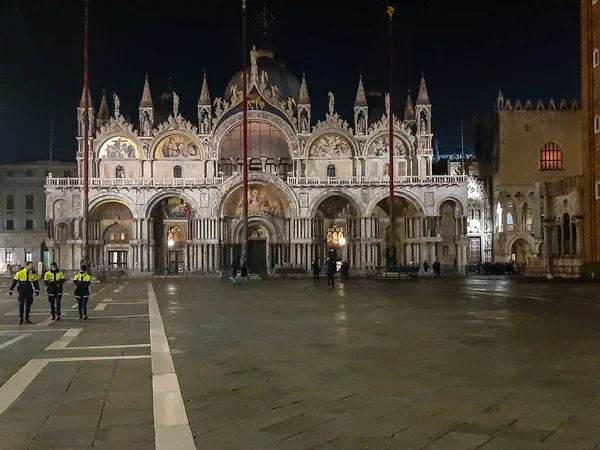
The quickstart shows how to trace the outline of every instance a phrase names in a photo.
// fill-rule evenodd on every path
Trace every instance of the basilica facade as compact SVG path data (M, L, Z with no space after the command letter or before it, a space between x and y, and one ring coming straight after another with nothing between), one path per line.
M312 110L306 76L299 80L268 52L252 48L248 73L249 271L265 274L286 265L309 269L312 261L330 257L347 261L353 270L386 264L386 242L391 242L389 212L389 120L393 120L395 245L398 263L420 265L438 260L447 269L463 273L468 263L484 259L486 245L481 230L469 221L469 193L477 190L465 175L432 175L432 107L423 77L414 106L409 93L403 117L390 116L388 96L369 97L359 78L351 124L337 114L334 93L330 91L328 112L322 115ZM118 95L113 97L114 109L111 113L105 96L96 112L89 97L89 163L90 177L88 237L90 259L95 266L124 269L133 274L192 272L213 273L228 267L239 256L242 237L242 71L233 76L222 97L211 99L205 74L197 106L197 119L192 123L179 113L179 96L172 90L154 99L146 77L139 106L139 119L135 124L122 117ZM78 178L60 178L50 174L46 182L47 245L52 259L65 269L76 268L82 256L84 97L77 108L78 128ZM479 238L479 246L473 245L472 238Z

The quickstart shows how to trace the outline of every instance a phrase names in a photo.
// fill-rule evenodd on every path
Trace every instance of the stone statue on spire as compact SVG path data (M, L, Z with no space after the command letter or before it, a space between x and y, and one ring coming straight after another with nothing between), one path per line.
M115 113L115 117L117 117L117 119L120 115L120 100L117 94L115 93L113 93L113 97Z
M334 113L334 104L335 100L334 95L331 91L328 93L329 105L329 113L332 114Z

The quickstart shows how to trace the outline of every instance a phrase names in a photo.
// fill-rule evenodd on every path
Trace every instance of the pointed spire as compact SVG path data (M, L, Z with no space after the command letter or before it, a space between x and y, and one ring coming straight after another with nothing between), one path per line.
M85 108L85 87L82 91L81 100L80 98L79 107L81 108ZM93 106L92 100L91 97L91 92L88 88L88 108L92 108Z
M412 102L410 89L409 88L407 98L404 115L404 119L405 121L410 120L415 120L415 113L414 108Z
M310 104L310 100L308 92L306 78L304 70L303 72L302 80L301 84L298 102L300 104Z
M419 90L417 101L417 105L428 105L430 104L430 100L429 98L425 80L424 75L423 73L422 75Z
M202 84L201 93L198 101L198 105L211 105L211 101L208 87L207 82L206 69L204 69L203 83Z
M153 103L150 90L148 77L148 73L146 73L144 86L142 98L140 103L140 107L152 107Z
M365 92L362 80L362 74L360 74L359 77L359 83L358 85L356 97L354 105L356 107L364 107L368 106L367 103Z
M98 119L104 121L108 120L110 118L110 114L107 100L105 90L103 90L103 94L102 96L100 108L98 114Z

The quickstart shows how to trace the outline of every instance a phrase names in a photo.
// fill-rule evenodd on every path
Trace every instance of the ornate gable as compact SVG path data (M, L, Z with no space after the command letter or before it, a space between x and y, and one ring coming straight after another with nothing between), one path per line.
M170 131L186 131L197 135L197 127L190 122L186 120L179 113L175 118L171 114L166 121L160 124L159 124L157 128L153 130L153 136L157 137Z
M389 118L385 115L378 121L373 123L369 128L368 133L369 137L365 144L367 156L382 157L388 155L389 149ZM414 124L399 121L395 116L394 119L393 129L394 135L394 156L409 156L414 152L417 147L417 138L415 134Z
M118 118L112 117L107 121L101 125L95 139L102 140L106 139L110 136L118 134L129 134L136 137L138 136L138 131L133 129L133 124L127 122L125 118L121 114Z
M326 121L319 121L313 129L313 133L306 146L309 150L308 157L313 157L317 158L324 157L344 158L351 157L356 153L356 145L353 138L352 130L348 123L340 117L336 112L332 114L327 114Z

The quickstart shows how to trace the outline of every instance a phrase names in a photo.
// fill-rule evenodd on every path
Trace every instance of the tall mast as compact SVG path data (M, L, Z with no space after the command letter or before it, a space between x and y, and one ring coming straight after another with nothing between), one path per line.
M247 263L248 253L248 147L247 149L248 141L247 103L247 41L246 20L246 0L242 0L242 42L243 64L242 74L243 94L243 138L242 147L243 169L243 237L242 260Z
M89 11L88 0L85 0L85 17L84 40L84 144L83 167L83 208L82 233L82 253L81 257L83 264L88 264L88 237L89 193L89 102L89 83L88 60L88 45Z
M389 178L389 209L390 231L388 260L387 265L396 265L396 244L395 240L394 193L394 153L393 130L393 115L392 111L393 85L393 34L392 17L395 10L392 6L387 6L387 13L389 16L389 100L388 104L389 140L389 166L388 170Z

